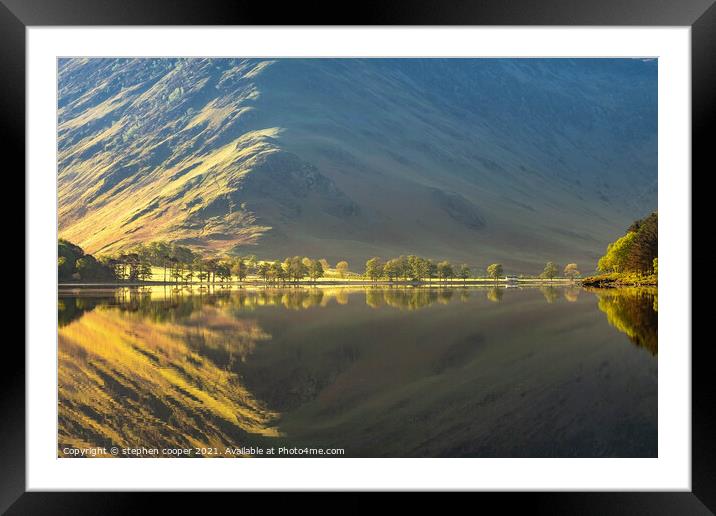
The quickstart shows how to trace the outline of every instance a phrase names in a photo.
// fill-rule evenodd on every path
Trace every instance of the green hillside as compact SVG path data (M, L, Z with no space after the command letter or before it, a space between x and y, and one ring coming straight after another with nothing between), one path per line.
M547 260L595 265L606 243L637 217L656 208L656 64L633 60L426 60L62 59L59 65L58 136L59 235L95 255L114 253L154 240L170 241L203 252L254 254L259 258L300 255L362 263L372 256L426 255L483 268L487 263L502 262L507 268L539 271Z

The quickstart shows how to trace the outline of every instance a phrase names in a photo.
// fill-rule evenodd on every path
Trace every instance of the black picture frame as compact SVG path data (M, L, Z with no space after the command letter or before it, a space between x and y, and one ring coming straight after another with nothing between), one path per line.
M441 1L419 0L365 1L354 4L323 2L275 4L262 2L173 0L0 0L0 144L5 156L18 156L14 171L24 170L26 81L26 28L31 26L94 25L440 25L691 26L692 62L692 169L707 173L716 106L716 6L713 0L481 0ZM503 510L525 505L533 512L596 514L708 514L716 512L716 426L712 412L716 405L709 357L712 347L707 340L692 347L692 492L482 494L498 500ZM0 510L9 514L84 514L131 513L147 507L148 494L25 492L25 354L17 339L5 338L4 372L0 375ZM185 504L185 494L161 495L164 512L173 504ZM693 270L707 270L706 265L692 259Z

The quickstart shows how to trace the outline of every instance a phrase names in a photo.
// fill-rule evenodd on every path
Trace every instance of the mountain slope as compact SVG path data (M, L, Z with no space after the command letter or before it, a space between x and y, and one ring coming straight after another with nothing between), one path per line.
M502 261L507 267L529 271L545 261L579 261L591 268L606 245L634 219L656 208L656 62L616 60L293 59L273 60L216 59L66 59L59 62L58 141L59 234L94 254L119 250L140 241L164 238L211 251L232 251L270 258L299 254L360 262L373 255L417 254L466 262L482 268L488 261Z

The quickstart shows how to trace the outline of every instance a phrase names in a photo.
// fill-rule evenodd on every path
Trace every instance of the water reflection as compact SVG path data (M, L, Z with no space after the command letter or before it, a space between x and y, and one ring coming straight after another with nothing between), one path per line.
M559 291L555 287L551 286L542 286L538 288L542 294L547 302L551 304L557 300L559 296Z
M618 289L607 289L593 290L599 298L598 306L607 316L609 324L626 334L634 344L647 350L653 355L658 355L658 294L656 288L622 288Z
M570 286L563 289L564 299L568 302L576 302L582 289L578 286Z
M146 296L138 296L135 304L100 304L71 324L65 323L59 330L58 362L59 386L59 438L60 450L65 446L135 446L139 443L155 446L212 446L241 439L244 435L275 436L279 433L272 423L276 415L246 390L233 370L237 361L245 361L259 343L271 338L251 319L234 319L208 303L199 310L189 300L176 304L147 301Z
M255 288L195 288L190 287L168 288L164 287L120 288L113 290L111 299L107 298L105 291L102 298L88 297L98 292L84 291L78 297L79 290L64 293L58 302L59 325L64 326L93 308L99 303L118 307L123 310L141 312L158 321L181 318L206 305L230 306L239 311L249 311L261 307L281 307L291 310L303 310L315 307L325 307L333 302L339 305L347 305L353 295L353 302L364 296L365 304L372 308L390 307L403 310L416 310L436 304L446 305L452 302L468 302L472 291L484 291L489 300L498 302L503 298L504 287L453 287L449 288L433 287L361 287Z
M503 289L496 287L491 287L487 292L486 296L489 301L497 303L501 302L503 297Z
M656 355L656 293L639 291L582 291L579 287L509 288L491 286L484 288L343 287L203 289L154 287L141 289L62 292L58 304L59 334L59 450L66 446L193 446L290 445L343 447L350 456L656 456L656 360L641 347Z
M453 299L455 295L455 289L447 288L371 288L366 291L366 305L376 308L385 305L394 308L408 310L416 310L430 306L436 303L444 305L449 304ZM464 296L455 298L459 301L464 300Z

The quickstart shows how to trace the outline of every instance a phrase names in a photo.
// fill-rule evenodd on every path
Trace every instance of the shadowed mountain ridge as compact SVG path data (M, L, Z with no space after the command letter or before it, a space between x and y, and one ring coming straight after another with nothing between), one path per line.
M509 268L528 270L548 260L585 262L587 271L611 240L633 220L656 208L656 62L639 60L447 59L64 59L59 61L58 132L59 235L94 253L112 252L160 237L210 251L250 253L267 258L298 254L359 262L373 255L421 254L479 265L499 260Z

